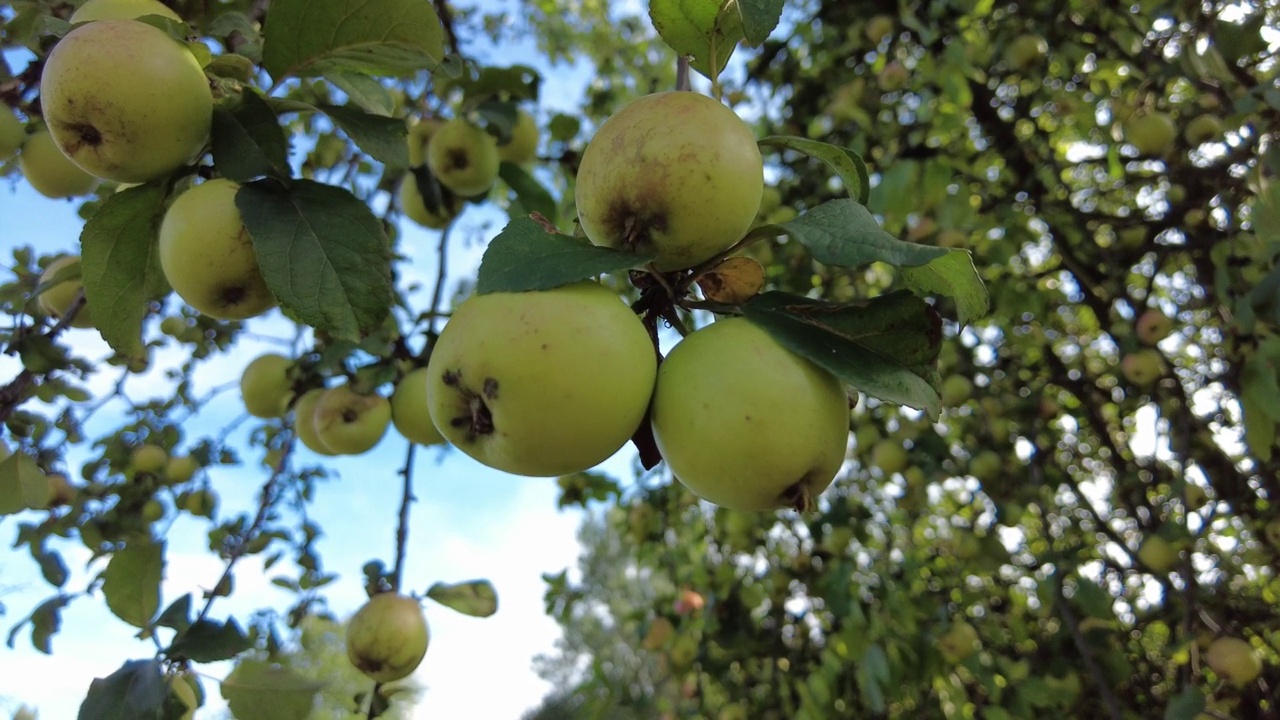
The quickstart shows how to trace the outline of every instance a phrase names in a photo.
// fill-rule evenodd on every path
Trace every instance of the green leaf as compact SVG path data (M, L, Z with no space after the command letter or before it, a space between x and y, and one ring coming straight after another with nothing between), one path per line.
M753 47L761 46L779 23L784 6L784 0L737 0L737 5L741 20L746 42Z
M650 19L661 37L678 55L691 57L690 66L713 80L724 69L738 42L744 38L743 18L732 8L726 8L726 12L721 13L722 0L650 0ZM712 55L716 64L712 68Z
M13 649L17 634L26 624L31 623L31 637L32 645L39 651L47 655L51 654L51 639L60 629L61 625L60 610L71 602L72 596L59 594L44 601L26 618L12 627L7 638L7 646Z
M1171 699L1165 709L1164 720L1193 720L1206 709L1206 699L1200 690L1193 686L1188 686Z
M391 116L396 106L396 101L388 89L375 78L355 73L335 73L325 74L325 79L346 94L350 102L375 115Z
M164 708L169 692L159 659L127 661L121 668L105 678L96 678L92 681L87 695L81 706L77 718L81 720L159 720L165 717Z
M160 584L163 576L165 543L144 542L130 544L113 555L103 575L102 590L109 608L117 617L138 628L147 628L158 609L160 601Z
M68 570L59 553L42 549L36 553L33 546L33 555L41 569L42 575L50 585L60 588L65 584L68 578Z
M271 180L262 180L242 186L235 199L255 247L263 277L282 307L302 321L339 339L358 341L361 335L381 327L390 310L392 295L388 241L378 220L371 213L368 206L344 189L307 180L296 181L287 186Z
M16 452L0 462L0 516L17 513L27 509L43 509L49 504L49 488L47 476L35 461L24 453Z
M489 617L497 611L497 595L492 583L486 580L475 580L456 584L435 583L427 592L427 597L465 615L476 617Z
M237 665L235 669L221 684L221 692L236 720L305 720L312 712L316 695L322 687L322 683L311 681L288 669L259 660L245 660Z
M882 229L866 207L850 199L840 199L826 202L785 223L753 229L752 236L786 234L804 245L816 261L828 265L843 267L856 267L878 261L899 267L921 265L947 253L947 249L926 246L900 241Z
M866 205L870 192L870 180L865 163L859 154L852 150L805 138L786 136L770 136L758 141L759 146L778 147L797 151L824 162L836 172L852 198L862 205Z
M941 412L941 402L936 390L936 373L931 369L941 344L941 319L926 302L908 293L896 293L874 299L864 304L834 304L778 292L768 292L754 298L742 306L744 316L762 327L788 349L824 368L850 386L880 399L924 410L935 419Z
M182 633L190 626L190 612L192 597L189 593L182 596L167 607L156 620L156 626L172 628Z
M859 689L864 696L867 707L873 712L882 713L886 707L884 692L890 678L888 659L883 649L878 644L869 646L856 667L856 676Z
M289 177L288 144L276 113L266 101L251 89L242 93L240 104L232 109L215 108L211 137L214 164L220 174L236 182L245 182L262 176Z
M916 267L905 267L900 270L903 283L914 292L921 294L938 294L954 298L957 306L958 320L963 325L986 314L990 304L989 295L973 264L969 251L954 249L922 266Z
M164 213L167 188L157 184L145 184L113 194L88 221L81 232L81 267L87 305L92 308L93 322L109 345L119 354L134 359L145 358L142 337L142 325L151 301L162 299L170 290L160 265L157 240Z
M390 167L408 167L409 161L406 140L407 129L403 120L369 114L349 106L321 106L320 108L355 144L372 157Z
M200 663L214 662L230 659L252 647L253 644L233 618L224 623L205 619L197 621L174 639L167 652L170 656L181 657Z
M515 163L503 162L500 166L500 176L515 193L519 203L527 213L537 212L550 221L554 225L556 223L557 205L550 192L544 187L527 171Z
M578 239L555 232L531 217L521 217L513 220L491 241L482 259L477 278L476 293L513 292L551 289L606 273L640 267L653 260L653 255L638 255L592 245L584 239Z
M566 142L576 136L580 129L581 125L581 120L576 116L557 113L551 119L548 127L551 138L556 141L562 142Z
M279 81L287 76L308 77L344 72L402 76L435 67L444 56L444 31L431 3L418 0L273 0L264 30L263 64L274 80Z

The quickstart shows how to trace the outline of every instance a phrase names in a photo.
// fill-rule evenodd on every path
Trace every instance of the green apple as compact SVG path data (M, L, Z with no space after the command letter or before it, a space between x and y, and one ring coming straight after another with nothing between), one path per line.
M158 15L177 22L183 21L179 15L157 0L88 0L73 13L69 20L72 25L80 23L114 19L135 19L150 15Z
M170 285L186 303L205 315L222 320L240 320L260 315L277 304L261 275L255 250L234 200L240 185L228 180L219 178L207 181L184 192L172 203L161 224L159 235L159 251L161 267Z
M1221 637L1211 643L1205 655L1206 662L1217 675L1236 687L1241 687L1256 680L1262 672L1261 659L1250 644L1243 639L1232 637Z
M1184 130L1184 137L1192 147L1223 137L1223 122L1218 116L1211 114L1204 114L1198 116L1188 123Z
M907 470L909 463L909 455L900 442L892 439L884 439L877 442L873 447L871 453L871 464L879 469L887 476Z
M671 665L678 670L686 669L692 665L697 658L698 652L698 642L694 636L688 634L679 636L672 646L668 654L668 659Z
M142 507L140 513L141 518L146 522L150 523L158 521L164 517L165 513L164 504L153 498L146 501Z
M1171 333L1173 329L1173 321L1160 310L1152 308L1144 311L1137 319L1134 326L1137 339L1144 345L1153 346L1157 344Z
M455 118L445 123L431 135L426 147L426 164L442 185L462 197L473 197L486 193L498 177L500 162L495 138L479 127L462 118Z
M1000 478L1004 464L1001 455L993 450L983 450L970 460L969 474L983 482L992 482Z
M0 162L5 162L17 155L26 139L25 124L18 118L14 112L6 107L2 107L0 111Z
M49 286L38 295L38 303L44 312L55 318L60 318L69 308L82 289L81 281L78 276ZM78 272L80 264L80 256L69 255L57 258L48 264L39 278L39 285L43 286L51 281L67 268L75 268L69 272ZM69 323L71 327L82 328L93 327L90 311L87 304L83 304Z
M426 163L427 149L430 138L439 128L443 126L444 122L433 118L427 118L418 121L409 126L406 135L406 141L410 168L421 166Z
M290 358L274 353L267 353L256 358L247 365L240 380L240 388L245 407L250 415L261 418L274 418L281 417L287 412L289 403L293 395L291 382L287 374L294 363Z
M191 456L175 456L168 459L163 471L164 480L170 485L183 483L190 480L200 468L199 462Z
M845 458L849 425L849 409L845 388L832 374L781 346L768 332L743 317L723 319L688 335L675 347L659 368L652 408L651 422L657 446L676 478L698 496L723 507L747 511L762 511L786 507L808 509L833 481Z
M418 224L431 229L443 229L459 215L465 206L463 199L444 189L441 205L434 210L427 207L423 197L419 190L416 176L408 171L403 177L398 192L399 206L405 215Z
M83 170L66 157L56 144L47 129L43 129L28 138L22 147L19 157L20 170L30 185L38 192L46 197L58 199L86 195L95 189L99 180Z
M533 161L536 157L539 140L539 132L534 119L531 115L523 110L518 110L508 143L498 145L498 153L501 161L523 164Z
M1184 499L1186 506L1189 511L1196 511L1203 507L1208 501L1208 496L1205 489L1199 485L1189 482L1185 485L1184 492Z
M953 623L946 633L939 638L937 644L939 650L947 662L954 664L962 662L970 657L980 649L981 645L977 631L972 625L962 620Z
M409 441L425 445L436 445L446 442L444 437L435 426L431 418L427 400L428 372L424 366L411 371L405 375L397 385L391 396L392 423L397 431Z
M910 72L903 64L897 61L892 61L885 66L879 73L876 78L878 87L885 92L890 92L898 90L905 86L910 78Z
M1154 572L1161 573L1168 573L1175 567L1179 558L1177 550L1166 540L1158 535L1151 534L1144 539L1137 552L1137 558Z
M203 517L212 517L213 513L216 508L218 501L216 494L211 490L205 489L199 489L189 493L184 497L183 507L194 516Z
M297 438L304 446L320 455L332 456L337 454L322 443L316 431L315 418L315 408L321 396L326 392L326 388L315 388L304 393L297 401L294 406L293 430Z
M1006 49L1005 58L1007 65L1012 69L1018 71L1026 71L1038 64L1048 51L1048 47L1044 38L1034 34L1024 34L1015 38Z
M413 598L393 593L385 593L374 596L354 614L348 623L346 633L347 656L352 664L364 674L379 683L391 682L408 677L420 664L429 646L429 630L420 603Z
M130 457L130 468L135 473L159 474L165 469L169 459L167 451L158 445L147 443L134 448Z
M547 291L520 293L495 293L473 296L458 306L435 345L428 366L427 400L433 422L449 442L486 466L519 475L556 476L587 470L611 456L625 444L642 421L652 393L657 363L652 340L638 317L612 291L594 282L581 282Z
M391 407L389 401L380 395L359 393L344 383L326 390L316 402L313 417L316 438L325 448L337 454L352 455L361 454L375 447L384 436L391 420Z
M1125 139L1137 149L1142 156L1162 156L1170 150L1177 135L1177 129L1172 119L1168 114L1160 112L1150 112L1135 115L1122 125Z
M1164 362L1163 357L1159 351L1151 348L1144 348L1128 354L1123 357L1121 363L1121 371L1127 381L1138 386L1147 386L1153 383L1163 375L1164 369Z
M96 177L124 183L141 183L162 177L191 162L204 147L209 138L213 107L210 85L198 61L187 48L160 29L130 18L95 21L72 29L55 46L46 61L41 78L41 104L47 124L58 146L75 164Z
M762 159L752 129L720 101L692 92L665 92L644 96L623 107L601 125L583 153L576 183L575 197L582 229L594 245L656 255L653 266L662 273L685 269L707 260L737 243L751 227L760 206L764 187Z
M973 382L965 375L949 375L942 385L941 392L941 399L944 406L951 407L959 406L969 399L973 393Z
M894 17L884 14L880 14L872 17L867 21L864 30L865 35L869 42L874 46L879 46L883 39L888 36L893 32L895 25Z

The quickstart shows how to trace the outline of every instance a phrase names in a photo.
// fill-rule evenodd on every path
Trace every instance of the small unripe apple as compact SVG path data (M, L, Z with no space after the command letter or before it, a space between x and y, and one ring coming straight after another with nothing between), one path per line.
M753 131L731 110L714 99L696 93L679 91L650 94L628 104L603 123L584 151L576 182L576 202L583 231L594 245L657 255L653 266L662 273L689 268L718 254L744 237L759 209L764 186L762 160Z
M38 302L43 311L55 318L60 318L69 308L82 289L82 283L78 277L59 282L49 287L38 295ZM72 255L58 258L49 263L40 276L39 283L43 285L52 280L65 268L80 267L80 257ZM85 328L93 327L90 311L87 304L83 304L70 321L70 327Z
M1171 149L1173 141L1177 136L1177 129L1170 115L1160 112L1151 112L1134 116L1124 123L1123 130L1125 139L1137 149L1140 154L1147 156L1162 156Z
M1178 553L1168 541L1157 535L1148 535L1142 542L1137 553L1138 559L1145 565L1157 573L1169 573L1176 565L1179 557Z
M119 19L135 19L150 15L158 15L177 22L182 22L182 18L172 10L157 0L88 0L73 13L69 20L72 25L100 20Z
M410 169L426 164L427 148L430 138L438 129L444 125L444 121L433 118L425 118L412 123L409 127L406 136L406 141Z
M165 215L159 233L159 251L161 267L171 286L186 303L205 315L224 320L240 320L260 315L277 304L261 275L252 239L245 228L234 198L240 186L229 180L219 178L207 181L186 191L174 201Z
M431 418L427 399L428 373L426 367L414 369L405 375L397 385L390 399L393 425L401 435L412 442L424 445L436 445L446 442L444 437L435 426Z
M609 458L627 442L643 419L653 390L657 363L652 341L640 320L614 292L594 282L582 282L546 291L476 295L459 305L438 339L429 360L427 400L434 424L451 444L485 465L514 474L534 476L558 476L586 470Z
M184 500L183 507L190 513L195 516L202 517L211 517L217 505L218 499L216 495L213 491L206 489L198 489L187 494Z
M433 229L443 229L463 210L465 203L461 198L446 191L440 206L433 210L427 207L423 197L418 188L417 178L411 173L406 173L403 177L397 196L401 210L409 218L420 225Z
M361 454L373 448L381 441L391 421L391 407L388 399L376 394L362 394L344 384L326 390L316 402L313 416L316 439L326 448L335 453L349 455Z
M315 418L315 408L322 395L326 392L326 388L315 388L304 393L297 401L294 406L293 430L297 438L304 446L320 455L332 456L337 454L322 443L316 431Z
M157 474L163 471L167 464L169 457L165 449L155 444L147 443L137 447L131 452L130 461L130 467L134 473L144 473Z
M879 46L883 39L893 32L895 24L894 19L888 15L884 14L878 14L869 19L866 24L864 30L865 35L870 43L874 46Z
M1262 662L1252 646L1245 640L1233 637L1221 637L1211 643L1205 655L1206 662L1214 672L1229 683L1237 687L1241 687L1257 679L1262 672Z
M158 521L164 517L165 513L164 504L153 498L146 501L142 507L140 513L141 518L146 522L150 523Z
M1011 69L1018 71L1025 71L1035 66L1044 57L1048 50L1047 44L1044 38L1034 34L1023 34L1014 39L1006 49L1005 56L1006 62Z
M949 375L942 384L941 393L941 399L944 406L953 407L963 404L973 395L973 382L965 375Z
M164 480L169 484L180 484L190 480L200 468L199 462L191 456L177 456L169 458L163 470Z
M1199 485L1189 482L1185 485L1184 494L1184 500L1187 510L1192 511L1200 510L1208 501L1208 496L1206 490Z
M1003 460L999 453L993 450L985 450L980 452L970 460L969 473L980 481L985 482L992 482L1000 478L1003 467Z
M291 359L275 353L267 353L256 358L247 365L240 380L240 389L245 407L250 415L261 418L274 418L283 416L286 412L293 394L288 372L294 363Z
M890 439L883 439L876 443L871 452L871 464L878 468L887 476L904 471L909 465L909 456L905 448L898 441Z
M507 143L498 145L498 152L500 160L517 164L529 163L536 158L539 139L539 134L534 117L524 110L519 110L514 124L511 131L511 137Z
M191 162L209 140L214 100L204 71L190 50L156 27L131 19L109 19L76 26L56 44L47 59L41 77L41 108L58 147L77 165L96 177L124 183L139 183L162 177Z
M47 130L43 129L26 139L19 155L19 166L24 177L35 190L46 197L57 199L89 194L98 184L99 180L76 165L61 152Z
M1164 371L1164 364L1163 357L1158 350L1148 348L1138 350L1123 357L1121 363L1122 374L1128 382L1141 387L1150 385L1160 378Z
M980 649L981 645L977 631L972 625L962 620L953 623L946 633L939 638L937 643L939 650L946 661L954 664L962 662L970 657Z
M657 446L676 478L701 498L726 508L748 511L762 511L788 507L807 509L832 482L844 461L848 438L849 412L846 392L840 381L824 369L785 348L763 329L744 317L721 319L684 337L660 366L653 399L651 422Z
M465 197L477 196L487 192L498 177L500 162L495 138L479 127L462 118L456 118L447 122L431 135L427 145L426 164L442 185L459 195Z
M26 139L26 132L24 124L13 111L3 106L0 110L0 162L5 162L17 155Z
M407 677L420 665L429 645L429 630L420 603L413 598L393 593L383 593L373 597L353 615L348 624L346 634L347 655L352 664L364 674L379 683L393 682Z
M894 61L887 64L880 72L877 76L877 83L879 88L885 92L893 92L905 86L910 77L910 72L903 64L897 61Z
M1196 117L1188 123L1184 131L1184 137L1192 147L1223 137L1223 122L1218 116L1211 114L1205 114Z
M1135 323L1135 333L1138 339L1142 344L1150 346L1156 345L1173 331L1173 321L1160 310L1152 308L1143 312L1137 319Z

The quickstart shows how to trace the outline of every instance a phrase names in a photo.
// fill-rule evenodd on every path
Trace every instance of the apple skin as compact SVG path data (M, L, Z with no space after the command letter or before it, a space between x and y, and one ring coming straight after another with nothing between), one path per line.
M5 162L16 156L26 139L25 125L12 111L6 108L0 108L0 162Z
M885 14L880 14L874 16L867 21L864 30L865 35L869 42L874 46L879 46L883 39L893 32L895 25L894 19L890 16Z
M1177 136L1177 129L1171 117L1163 112L1152 112L1142 115L1136 115L1123 124L1124 138L1144 156L1161 156L1168 152Z
M970 460L969 473L980 481L985 482L993 482L999 478L1004 464L1000 454L992 450L985 450L980 452Z
M1215 673L1236 687L1241 687L1257 679L1262 672L1262 663L1252 646L1245 640L1233 637L1221 637L1211 643L1205 654L1206 661Z
M169 459L168 453L161 447L155 444L147 443L137 447L131 452L130 461L130 467L134 473L144 473L157 474L162 472L165 468Z
M58 146L75 164L96 177L123 183L141 183L162 177L191 162L209 140L214 99L202 67L189 50L158 28L132 19L110 19L77 26L59 41L46 60L41 79L41 101L45 119Z
M953 407L961 405L973 395L973 383L968 377L961 375L951 375L943 382L941 390L941 399L944 406Z
M698 496L723 507L746 511L763 511L786 507L807 508L831 484L844 461L848 438L849 414L847 395L840 381L827 371L784 348L763 329L743 317L723 319L689 334L674 348L659 369L650 418L657 446L676 478Z
M654 386L657 362L653 344L641 321L614 292L594 282L581 282L547 291L520 293L494 293L470 297L457 308L437 341L428 364L427 400L433 422L449 442L484 465L520 476L555 476L584 471L609 458L626 443L643 420Z
M274 418L281 417L287 412L288 404L292 397L291 383L288 377L288 372L294 362L288 358L274 353L267 353L256 358L247 365L240 380L240 388L244 404L250 415L260 418Z
M1195 146L1220 138L1223 134L1223 122L1218 116L1211 114L1203 114L1190 121L1184 129L1184 137L1190 145Z
M479 127L462 118L455 118L445 123L431 135L426 148L426 164L443 186L464 197L474 197L485 193L492 187L498 176L500 162L495 138Z
M171 286L186 303L205 315L222 320L242 320L262 314L277 304L261 275L252 240L244 226L234 199L240 185L228 180L220 178L207 181L184 192L171 205L162 222L159 235L159 255L162 269Z
M443 229L461 213L465 203L461 198L446 191L447 195L441 207L434 212L427 207L418 189L417 178L411 173L404 173L398 192L398 199L401 210L408 218L425 227L438 230Z
M387 399L379 395L358 393L348 385L339 385L325 391L316 402L313 418L317 441L332 452L345 455L362 454L376 446L384 436L391 420L391 406Z
M432 118L426 118L418 121L409 126L406 135L406 141L410 168L416 167L426 164L427 148L430 138L438 129L444 125L443 121Z
M429 631L425 617L418 601L406 596L392 593L383 593L373 597L353 615L347 625L346 638L347 655L352 664L364 674L379 683L393 682L407 677L420 665L429 645Z
M523 110L519 110L512 128L509 142L497 146L500 161L522 164L528 163L536 159L539 137L539 132L534 119L529 113Z
M80 23L114 19L134 19L150 15L158 15L177 22L183 22L182 18L172 10L157 0L88 0L73 13L69 20L72 25Z
M201 466L195 458L188 456L178 456L169 458L164 468L163 473L166 483L173 485L187 482L197 473Z
M19 166L24 177L35 190L46 197L57 199L86 195L97 187L99 180L83 170L66 157L58 147L47 130L42 130L26 139L19 156Z
M977 652L980 647L980 642L978 634L975 628L967 622L962 620L952 624L948 631L938 639L938 648L946 661L953 664L962 662Z
M1040 36L1033 34L1023 34L1014 39L1006 49L1005 58L1006 62L1010 68L1019 71L1025 71L1035 66L1045 55L1048 49L1046 41Z
M1122 358L1121 365L1122 374L1128 382L1141 387L1150 385L1160 378L1164 371L1164 365L1163 356L1155 349L1145 348L1126 355Z
M398 432L409 441L428 446L446 443L445 438L435 426L431 418L427 400L428 374L426 367L415 369L406 374L396 386L390 399L393 425Z
M1173 331L1173 321L1161 311L1156 309L1148 309L1139 316L1135 323L1135 333L1140 343L1149 346L1156 345Z
M333 456L337 454L322 443L317 433L315 423L315 408L321 396L326 392L326 388L315 388L304 393L297 401L294 406L293 430L297 438L304 446L320 455Z
M583 231L593 244L635 252L656 252L655 269L664 272L686 269L707 260L738 242L750 228L759 209L764 188L762 159L752 129L731 110L714 99L691 92L676 91L647 95L629 103L602 124L584 152L576 180L576 202Z
M905 471L909 465L909 455L900 443L891 439L879 440L872 448L871 455L871 463L882 471L886 476Z
M56 318L61 318L82 289L82 282L78 278L59 282L38 295L38 302L43 311ZM81 265L79 256L70 255L55 259L46 266L39 279L39 283L43 284L53 279L64 268ZM77 328L88 328L93 327L91 315L88 305L83 304L68 325Z

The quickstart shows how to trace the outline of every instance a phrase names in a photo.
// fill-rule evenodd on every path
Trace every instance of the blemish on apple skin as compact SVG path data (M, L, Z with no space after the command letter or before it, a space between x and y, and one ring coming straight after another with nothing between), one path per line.
M495 378L489 377L491 378L486 378L483 384L483 393L486 398L492 400L497 398L498 390L498 382Z
M442 383L448 387L457 387L461 381L461 370L446 370L442 375Z
M247 289L242 285L230 285L220 289L217 296L221 307L226 308L231 308L235 307L244 301L247 296Z

